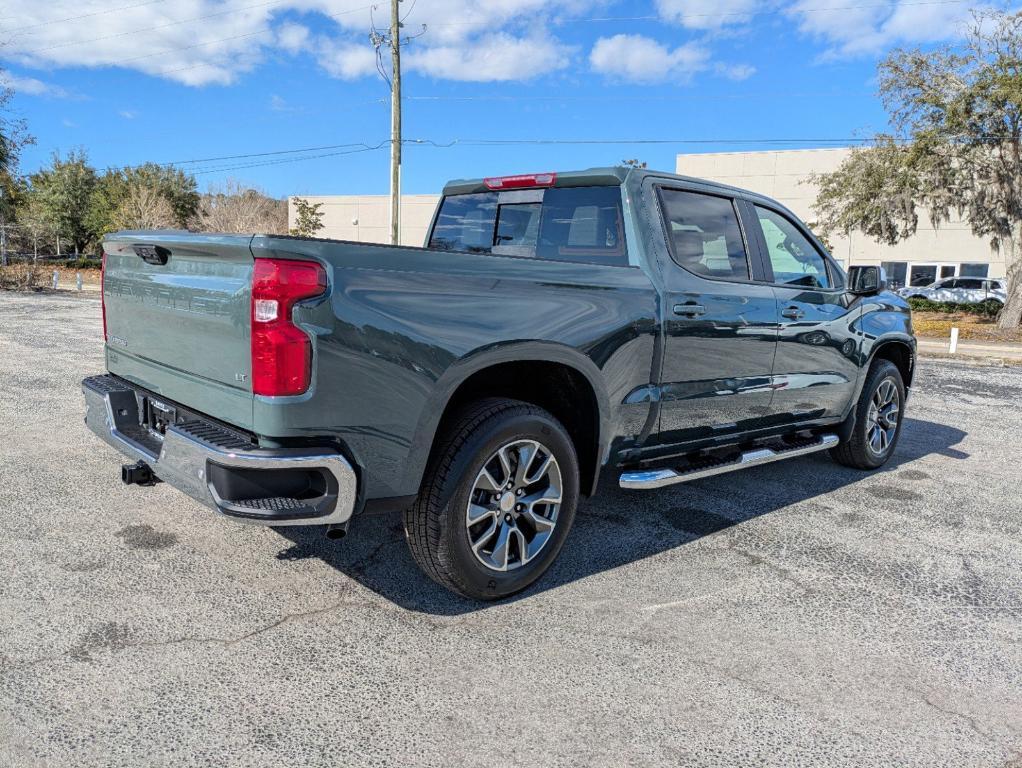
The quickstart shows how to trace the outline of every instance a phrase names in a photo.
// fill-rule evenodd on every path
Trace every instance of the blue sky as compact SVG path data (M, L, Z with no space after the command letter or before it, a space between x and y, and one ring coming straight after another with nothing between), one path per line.
M896 46L929 46L956 40L975 3L950 0L650 0L639 2L548 0L403 0L406 35L418 35L404 50L404 138L437 143L405 146L404 192L433 193L451 178L608 165L634 156L671 171L677 152L823 146L883 129L885 116L875 95L876 59ZM373 19L383 28L390 8L384 0L374 9L364 0L161 0L0 0L0 60L16 93L14 107L38 140L23 156L24 171L43 165L53 151L84 147L97 167L200 160L180 166L196 172L201 187L231 176L276 195L386 193L388 186L388 148L361 151L389 139L389 90L377 70L368 35ZM671 140L665 144L523 144L481 147L472 141L491 140ZM335 148L219 161L211 158L316 147Z

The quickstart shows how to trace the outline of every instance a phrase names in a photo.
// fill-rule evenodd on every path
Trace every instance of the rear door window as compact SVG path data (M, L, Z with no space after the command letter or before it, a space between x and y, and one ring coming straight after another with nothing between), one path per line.
M575 187L452 195L444 198L428 247L437 249L622 266L628 266L624 235L621 193L619 186Z
M746 248L733 202L727 198L693 192L661 188L660 193L665 223L668 229L668 244L675 262L691 272L711 278L748 280L750 276Z

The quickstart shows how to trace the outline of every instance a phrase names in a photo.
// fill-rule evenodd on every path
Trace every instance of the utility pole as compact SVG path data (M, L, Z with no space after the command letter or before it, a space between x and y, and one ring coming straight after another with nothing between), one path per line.
M390 42L392 65L391 92L391 163L390 194L390 216L391 244L398 245L400 240L401 153L402 147L400 45L401 47L401 22L399 16L399 5L402 0L391 0Z

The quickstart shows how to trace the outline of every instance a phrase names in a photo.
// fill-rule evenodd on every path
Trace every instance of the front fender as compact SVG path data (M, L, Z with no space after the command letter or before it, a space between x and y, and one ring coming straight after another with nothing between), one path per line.
M911 309L906 300L890 291L885 291L877 295L862 298L862 312L858 321L858 331L862 341L859 352L859 374L854 398L849 405L849 410L853 409L861 393L866 374L877 355L887 344L902 344L908 352L910 371L914 371L917 345L912 326ZM911 375L905 381L906 388L911 385Z

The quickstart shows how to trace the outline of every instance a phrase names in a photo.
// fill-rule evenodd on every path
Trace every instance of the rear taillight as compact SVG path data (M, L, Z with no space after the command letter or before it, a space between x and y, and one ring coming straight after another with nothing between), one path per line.
M254 265L251 302L251 336L252 382L254 394L272 396L290 396L304 393L310 385L312 356L311 343L308 335L292 322L292 309L296 302L323 294L327 286L325 269L314 262L258 258Z
M105 302L105 277L107 261L107 255L103 249L101 252L101 304L103 328L103 333L104 341L106 341L108 337L107 332L107 320Z

